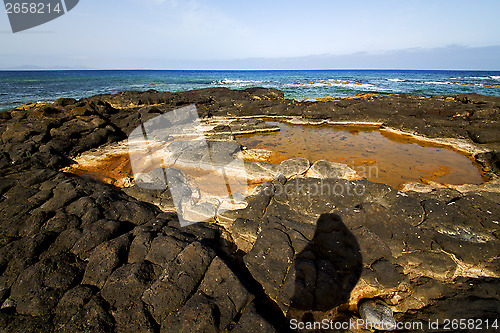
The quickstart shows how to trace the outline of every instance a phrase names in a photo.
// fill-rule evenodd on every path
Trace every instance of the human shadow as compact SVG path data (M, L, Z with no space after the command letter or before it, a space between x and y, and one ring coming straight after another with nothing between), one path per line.
M292 307L300 310L311 311L327 311L347 302L351 292L359 280L362 270L362 257L358 243L355 237L344 224L340 216L336 214L322 214L318 220L313 240L295 257L295 291L291 303Z

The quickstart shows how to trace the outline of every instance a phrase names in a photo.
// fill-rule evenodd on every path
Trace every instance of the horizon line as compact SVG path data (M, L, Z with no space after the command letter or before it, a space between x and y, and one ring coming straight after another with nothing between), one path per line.
M334 68L312 69L299 69L295 68L287 69L209 69L205 68L201 69L185 69L151 68L106 68L102 69L96 68L80 68L82 69L74 68L0 68L0 71L8 71L12 72L21 71L95 71L250 71L324 71L397 71L472 71L495 72L500 72L500 69L427 69L405 68Z

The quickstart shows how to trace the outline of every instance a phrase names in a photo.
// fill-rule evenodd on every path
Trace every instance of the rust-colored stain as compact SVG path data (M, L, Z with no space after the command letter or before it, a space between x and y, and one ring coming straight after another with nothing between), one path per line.
M74 164L69 167L64 169L64 171L78 175L82 177L86 177L119 187L123 187L122 183L124 179L132 179L132 171L129 154L111 154L102 157L94 163Z
M276 164L290 158L306 158L312 162L323 159L346 164L370 181L388 184L396 188L407 181L432 181L447 184L482 184L484 180L479 168L473 161L463 154L448 148L401 135L379 131L376 127L291 125L277 122L271 123L280 127L281 131L268 134L244 135L236 138L239 143L250 149L263 149L271 151L265 159L245 157L249 161L264 161ZM127 180L132 180L133 176L129 154L108 154L89 163L75 164L64 170L85 177L89 177L119 187L126 186ZM217 189L224 189L220 175L210 175L207 171L182 168L183 173L202 191L216 195L225 193L217 193ZM251 190L258 184L247 181L246 185ZM239 185L245 185L245 179L237 180ZM153 166L158 164L153 160L148 160Z
M90 160L74 164L64 169L63 171L89 178L118 187L124 187L129 185L133 180L133 175L129 153L112 153ZM223 174L211 171L185 167L179 167L168 165L182 171L191 184L197 188L202 192L217 196L227 196L227 181L229 181L232 189L236 191L242 189L243 194L247 195L260 183L255 183L242 177L238 177L230 176L230 179L225 179ZM147 159L147 162L142 163L142 171L146 172L150 171L160 165L165 166L160 159ZM247 191L243 191L246 187Z

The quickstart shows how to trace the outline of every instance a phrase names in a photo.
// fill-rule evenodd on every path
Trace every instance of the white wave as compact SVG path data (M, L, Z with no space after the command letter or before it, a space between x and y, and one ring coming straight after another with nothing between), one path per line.
M232 85L250 85L262 83L268 83L272 81L249 80L245 80L235 79L236 80L228 79L223 79L225 80L220 80L215 82L215 84Z
M341 84L341 86L346 87L357 88L376 88L376 86L372 84L365 83L361 84L357 84L351 83L349 84Z
M341 87L364 88L370 88L375 87L373 84L365 83L350 82L338 80L327 80L333 82L310 82L304 83L300 82L285 84L285 86L300 87Z
M467 76L465 77L459 77L449 78L452 79L460 80L463 79L482 80L500 80L500 76Z
M387 79L388 81L395 82L404 82L407 80L397 78L393 78L391 79Z
M359 81L355 81L357 82L339 79L329 79L326 81L320 81L316 82L319 84L328 85L359 85L357 86L363 85L372 86L372 84L360 82Z
M487 76L472 76L468 77L464 77L464 79L472 79L487 80L492 78L488 76Z
M315 98L308 98L306 99L296 99L297 101L302 102L315 102L319 101Z
M437 81L424 81L422 82L426 84L443 85L448 85L453 84L453 82L445 81L447 82Z

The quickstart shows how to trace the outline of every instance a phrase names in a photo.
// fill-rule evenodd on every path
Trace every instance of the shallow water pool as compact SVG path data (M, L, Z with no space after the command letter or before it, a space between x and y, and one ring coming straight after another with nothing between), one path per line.
M478 165L466 155L450 148L383 131L376 127L314 125L291 125L279 122L270 122L270 124L279 126L281 131L268 134L237 136L237 141L249 149L265 149L274 151L268 162L277 163L290 158L305 158L312 162L323 159L333 162L340 162L348 165L370 181L388 184L396 188L409 181L431 181L448 184L482 184L485 180Z

